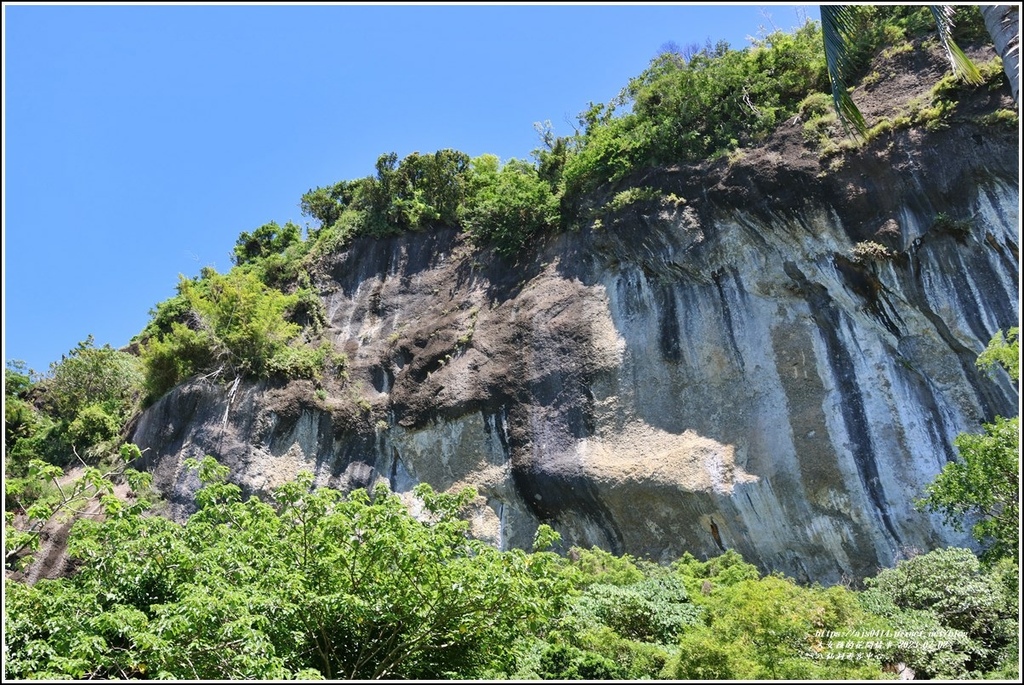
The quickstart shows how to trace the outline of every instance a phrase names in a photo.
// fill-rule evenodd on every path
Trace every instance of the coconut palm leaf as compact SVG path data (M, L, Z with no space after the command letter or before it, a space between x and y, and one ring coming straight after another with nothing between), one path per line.
M851 54L855 25L854 10L852 6L838 5L821 5L820 9L824 48L833 101L839 118L845 127L852 125L856 132L863 135L867 128L865 120L849 94L847 83L856 71ZM937 26L939 36L955 75L970 84L980 84L983 79L977 68L951 37L957 6L929 6Z
M966 82L976 85L982 83L983 79L978 69L954 41L952 35L957 7L948 5L936 6L932 5L930 9L936 22L938 33L955 75Z
M852 7L840 5L822 5L820 9L823 39L827 68L833 101L839 119L845 127L852 125L856 132L863 135L868 130L863 116L849 94L847 82L854 73L855 65L852 58L851 50L854 27L854 12Z

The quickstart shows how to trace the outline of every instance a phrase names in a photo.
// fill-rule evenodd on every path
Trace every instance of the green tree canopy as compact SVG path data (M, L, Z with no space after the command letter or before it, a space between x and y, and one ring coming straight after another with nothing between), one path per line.
M231 679L279 679L291 677L346 679L471 677L488 669L507 669L518 644L544 612L548 600L542 596L528 557L521 551L503 552L466 536L468 525L459 515L474 493L439 494L422 485L416 491L423 508L423 520L414 518L400 498L382 486L348 494L314 486L308 472L274 490L272 502L242 498L239 489L226 481L226 469L210 458L191 463L206 484L197 494L198 511L184 525L126 510L112 510L105 521L80 520L73 531L71 551L83 566L73 578L27 586L7 580L6 628L8 677Z
M985 558L994 559L1004 556L1018 557L1020 521L1019 468L1019 417L1007 419L998 416L993 423L984 425L984 434L963 433L954 441L963 461L949 463L927 488L927 496L919 503L922 508L942 514L947 522L962 528L965 520L978 519L972 528L972 534L987 547Z
M240 265L249 263L269 255L282 253L291 246L297 244L301 241L301 229L296 225L287 221L283 227L272 221L258 228L251 233L247 232L242 232L236 242L234 253L235 264Z

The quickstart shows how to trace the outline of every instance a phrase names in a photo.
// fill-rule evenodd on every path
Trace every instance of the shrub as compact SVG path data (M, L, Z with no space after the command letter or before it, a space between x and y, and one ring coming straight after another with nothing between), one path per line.
M738 644L724 641L709 628L696 628L686 632L680 640L678 656L667 666L663 676L670 679L703 681L708 680L733 680L754 677L757 671L756 665Z
M863 241L855 244L851 250L851 255L854 261L860 262L869 261L886 261L892 259L895 255L895 253L880 243L873 241Z
M596 583L608 585L631 585L642 581L645 576L643 571L637 566L637 560L629 555L618 556L594 546L590 550L574 547L569 552L569 557L572 561L571 567L575 583L579 586L584 588Z
M579 600L581 611L591 615L623 637L633 640L664 643L672 642L685 627L700 624L703 613L701 609L690 603L682 580L674 576L648 578L636 584L624 586L597 584L591 586Z
M287 320L286 313L297 305L298 295L287 295L276 289L266 286L253 271L237 268L223 275L206 268L199 279L181 279L178 286L179 296L189 307L184 317L189 325L172 321L169 332L161 332L143 344L142 351L148 400L152 401L187 377L218 364L224 369L239 374L261 377L270 374L272 359L283 350L300 332L302 326Z
M141 356L144 368L144 386L146 393L146 403L150 404L177 385L198 372L209 367L215 360L215 339L208 330L194 330L180 323L174 322L168 333L150 338L142 347Z
M618 193L605 205L608 211L615 212L637 203L648 202L661 198L662 194L656 189L648 187L632 187Z
M798 103L797 107L797 111L801 118L805 120L824 116L831 113L834 114L834 106L830 95L823 92L815 92L810 94Z
M493 244L497 252L506 255L514 255L535 235L558 226L558 199L546 182L538 176L536 168L528 163L513 159L499 168L498 159L492 155L485 155L472 160L468 194L460 217L467 233L479 244Z
M976 363L978 367L992 372L995 368L1002 367L1009 375L1012 380L1017 381L1019 377L1019 363L1020 359L1019 340L1019 327L1010 327L1005 334L999 330L991 339L986 348L978 358Z
M905 609L924 609L936 614L943 625L962 630L971 634L984 632L999 610L993 603L1001 594L991 580L983 575L979 561L971 550L959 548L946 548L899 562L895 568L884 570L876 576L865 580L867 586L876 589L891 599L896 606Z
M971 221L966 219L955 219L946 213L942 212L935 216L932 227L934 230L951 235L958 239L966 238L969 235L971 227Z
M589 652L564 644L547 646L541 657L540 668L540 674L543 679L564 680L611 680L620 678L622 674L618 665L609 659L593 652Z
M73 443L79 445L96 445L102 442L107 441L117 436L121 428L121 420L101 404L91 404L79 411L76 417L68 426L68 434Z
M338 368L339 372L344 370L346 362L345 356L335 352L333 345L328 341L323 341L317 348L307 344L285 346L278 350L268 361L267 370L269 374L276 374L293 379L302 378L316 380L321 380L327 369L332 366Z
M108 412L120 420L127 418L137 399L142 379L138 359L133 355L113 349L109 344L99 348L95 347L92 335L57 362L51 364L49 378L42 382L57 417L67 422L73 421L83 409L90 405L103 404Z
M301 229L295 224L288 222L282 227L273 221L262 226L251 233L242 232L236 242L234 253L235 264L240 265L250 263L270 255L276 255L285 252L288 248L301 242Z

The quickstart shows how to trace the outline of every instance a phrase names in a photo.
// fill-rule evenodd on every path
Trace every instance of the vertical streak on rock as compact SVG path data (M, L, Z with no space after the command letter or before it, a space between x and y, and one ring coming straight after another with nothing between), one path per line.
M874 508L874 512L895 543L900 545L900 537L893 523L875 459L875 452L861 392L857 384L855 365L839 334L844 324L841 314L824 286L810 282L802 272L791 261L784 264L785 271L801 289L806 298L826 349L827 362L841 399L840 404L843 408L842 419L850 444L850 448L861 483Z

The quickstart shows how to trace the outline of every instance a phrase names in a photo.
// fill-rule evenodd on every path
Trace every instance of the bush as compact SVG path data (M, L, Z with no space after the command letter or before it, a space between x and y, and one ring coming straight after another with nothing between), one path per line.
M96 445L102 442L107 441L117 436L121 428L121 420L115 415L111 414L109 410L100 404L92 404L79 411L76 417L68 426L68 434L73 443L79 445Z
M622 677L621 671L616 663L607 658L595 653L581 650L568 645L558 644L547 647L541 657L540 670L540 675L542 679L563 680L612 680Z
M119 420L125 419L135 406L141 385L142 377L138 359L133 355L113 349L109 344L96 348L91 335L59 361L51 364L49 378L42 382L49 400L57 417L67 422L73 421L83 409L90 405L103 404L108 412Z
M893 251L878 242L872 241L863 241L855 244L851 250L851 255L854 261L860 262L871 261L886 261L891 259L896 255Z
M251 233L245 232L241 233L234 248L235 265L241 265L253 262L271 255L277 255L285 252L288 248L301 242L301 229L295 224L288 222L282 227L273 221L262 226Z
M572 562L571 568L574 582L580 587L585 588L597 583L616 586L632 585L645 579L644 571L637 565L637 560L628 555L617 556L595 546L588 550L574 546L569 552L569 558Z
M755 664L738 644L724 641L709 628L696 628L686 632L680 640L678 656L667 666L663 676L670 679L687 680L734 680L754 677L757 671Z
M214 339L210 332L203 330L195 331L180 323L172 323L169 333L149 339L142 347L142 359L145 371L144 378L144 385L146 392L146 403L150 404L177 385L198 372L209 367L215 359L214 348Z
M884 570L876 576L865 580L865 585L880 592L901 609L927 610L935 614L942 625L963 631L972 636L987 634L999 613L1002 596L999 586L982 572L979 560L971 550L959 548L946 548L899 562L895 568Z
M267 365L267 372L288 378L295 379L301 378L315 380L321 380L326 370L332 366L338 367L339 372L343 371L346 361L345 355L334 352L333 344L324 340L317 348L306 344L284 346L271 357Z
M1020 355L1018 334L1019 336L1019 327L1010 327L1005 334L1001 330L996 333L989 342L986 348L978 358L976 363L978 367L993 372L997 368L1001 367L1007 372L1013 381L1019 380L1019 367Z
M143 344L142 351L148 400L153 400L188 377L218 364L224 369L238 374L263 377L271 373L271 360L278 354L289 355L283 350L301 332L301 326L287 320L286 313L299 302L299 295L288 295L267 286L251 271L237 268L223 275L206 268L201 278L193 280L182 278L179 283L179 296L189 307L184 317L189 325L171 321L170 332L161 332Z
M701 623L703 613L701 609L690 603L682 580L674 576L648 578L638 583L624 586L600 584L591 585L578 601L581 613L591 615L623 637L632 640L669 644L686 627Z
M5 454L10 454L18 440L30 437L36 430L40 419L31 403L27 401L28 396L34 385L31 376L27 371L23 362L8 362L5 372L4 390L5 438Z
M525 162L513 159L499 168L498 159L491 154L473 159L470 169L469 191L459 216L468 234L479 244L492 244L500 254L515 255L533 236L559 226L558 199L546 182L540 178L535 167Z
M807 119L824 116L830 113L834 113L834 107L832 99L828 93L820 92L814 92L805 97L797 106L797 112L803 119Z

